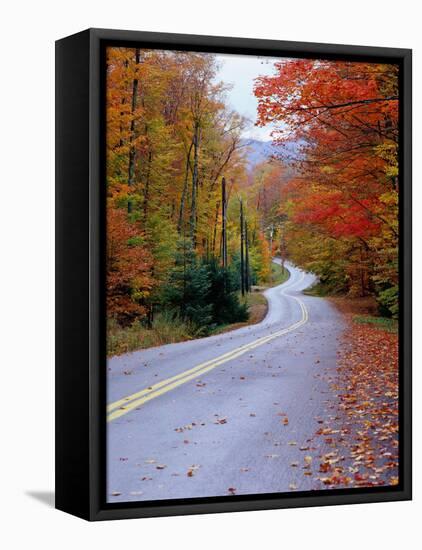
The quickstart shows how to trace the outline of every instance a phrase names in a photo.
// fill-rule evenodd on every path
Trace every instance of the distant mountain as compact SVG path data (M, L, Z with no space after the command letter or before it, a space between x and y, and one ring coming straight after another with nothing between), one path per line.
M293 159L298 158L300 145L298 142L289 142L282 145L274 145L272 141L265 141L254 139L243 139L242 144L244 147L244 153L247 160L249 169L251 170L258 164L274 156L282 160L287 164L291 163Z

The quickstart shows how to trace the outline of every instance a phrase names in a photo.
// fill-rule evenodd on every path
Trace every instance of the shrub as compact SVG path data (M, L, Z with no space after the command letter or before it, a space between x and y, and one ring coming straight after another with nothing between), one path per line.
M386 316L392 317L397 320L399 312L398 297L399 290L398 285L394 285L379 292L377 299L380 309L380 314Z

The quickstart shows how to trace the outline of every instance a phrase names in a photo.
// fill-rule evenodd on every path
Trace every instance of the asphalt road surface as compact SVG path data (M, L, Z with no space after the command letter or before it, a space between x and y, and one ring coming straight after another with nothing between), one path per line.
M240 494L254 494L314 489L313 476L306 476L302 470L303 456L300 449L308 444L318 427L317 419L325 415L328 389L322 372L335 371L338 340L344 328L341 316L327 300L301 294L315 280L314 276L287 263L290 274L288 281L265 292L269 305L268 315L261 323L210 337L143 350L108 359L107 486L107 501L112 502L141 501Z

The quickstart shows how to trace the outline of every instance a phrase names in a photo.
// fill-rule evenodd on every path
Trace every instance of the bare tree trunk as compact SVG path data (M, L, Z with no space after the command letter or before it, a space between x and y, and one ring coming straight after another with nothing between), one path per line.
M119 141L119 147L123 147L124 143L123 137L123 133L124 129L123 128L123 124L122 119L124 114L123 110L120 113L120 121L119 136L120 134ZM121 100L121 104L122 110L124 106L126 98L124 96Z
M250 283L249 264L249 248L248 227L247 222L245 219L245 286L246 292L250 292Z
M128 184L131 185L134 183L135 173L135 157L136 153L135 148L133 144L135 137L135 131L136 127L135 120L135 114L137 106L138 84L138 78L134 78L132 85L132 92L131 115L132 115L130 127L130 138L129 136L130 144L129 156L128 177ZM140 61L140 50L138 47L135 51L135 65L138 65Z
M226 224L227 211L226 188L226 181L224 177L222 179L222 263L223 267L227 267L227 241Z
M216 205L216 210L215 215L214 226L212 244L212 253L214 257L215 255L215 251L217 236L217 228L220 205L220 204L219 200Z
M149 151L148 157L148 161L146 177L145 184L144 192L143 209L143 215L144 227L147 220L148 209L149 197L150 177L152 160L152 151Z
M192 186L191 208L190 219L190 235L194 249L196 248L196 236L197 214L197 204L198 182L198 161L199 139L199 123L195 122L193 139L194 159L193 163Z
M178 234L181 235L184 217L185 204L188 188L188 179L190 163L190 158L193 145L193 141L192 141L186 158L185 175L184 184L182 192L181 200L180 204L179 213L177 228Z
M243 203L241 198L240 201L240 233L241 237L240 252L240 263L241 285L241 293L243 297L245 294L245 275L244 252L244 224L243 207Z
M120 121L119 136L120 134L119 141L119 147L121 147L124 145L123 134L124 129L123 126L123 121L124 111L123 109L126 102L126 98L123 94L123 96L121 100L121 107L122 109L120 113ZM128 60L124 60L124 66L126 70L128 66Z

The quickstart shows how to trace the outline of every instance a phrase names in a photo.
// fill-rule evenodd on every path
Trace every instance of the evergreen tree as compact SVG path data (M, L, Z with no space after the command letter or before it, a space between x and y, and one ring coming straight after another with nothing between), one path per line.
M248 309L246 304L241 304L236 291L239 289L238 275L235 270L227 268L221 267L215 259L206 264L209 278L209 288L207 302L212 305L212 315L213 321L216 325L245 321L249 318Z
M212 305L208 301L210 285L208 274L207 267L198 263L197 259L190 240L185 242L183 240L178 243L174 267L171 271L167 283L163 288L162 299L163 305L172 311L174 316L189 322L193 325L196 334L202 334L207 333L213 327L212 320Z

